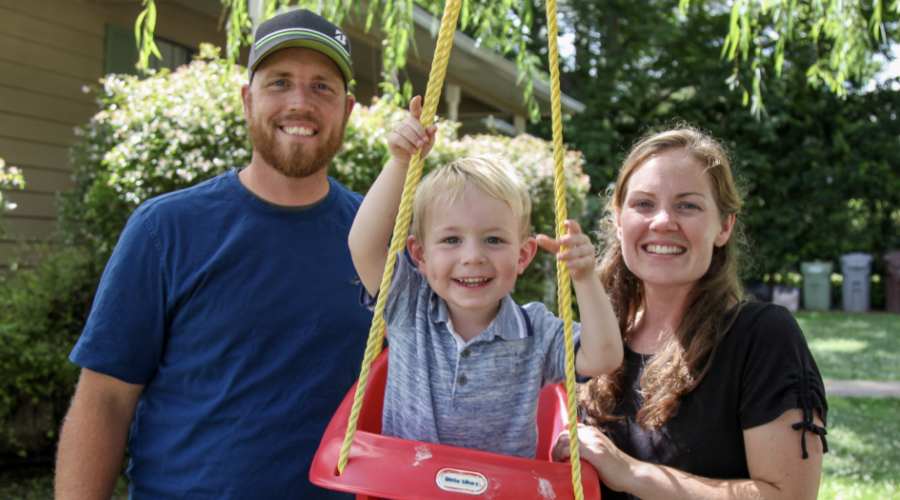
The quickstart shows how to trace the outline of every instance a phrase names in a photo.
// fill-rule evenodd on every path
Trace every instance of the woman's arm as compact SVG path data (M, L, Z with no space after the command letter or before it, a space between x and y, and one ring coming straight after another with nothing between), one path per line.
M627 492L645 500L814 500L817 496L822 471L823 451L821 440L807 436L806 445L809 455L807 459L802 459L801 442L801 430L794 430L792 425L802 420L802 410L792 408L773 421L743 432L750 479L720 480L699 477L670 467L642 462L625 454L597 429L579 424L580 457L593 465L602 481L613 490ZM559 461L569 457L569 436L566 431L559 436L553 451L554 460ZM816 414L814 420L815 425L822 426L823 422Z

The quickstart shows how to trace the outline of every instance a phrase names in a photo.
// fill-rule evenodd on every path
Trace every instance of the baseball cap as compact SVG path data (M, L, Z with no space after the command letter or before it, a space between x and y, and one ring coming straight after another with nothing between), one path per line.
M254 41L250 51L248 66L249 76L252 81L253 72L266 57L278 50L290 47L304 47L316 50L330 57L339 66L347 86L353 78L354 72L350 57L350 41L346 34L336 26L322 17L306 9L293 9L275 16L261 23L257 28Z

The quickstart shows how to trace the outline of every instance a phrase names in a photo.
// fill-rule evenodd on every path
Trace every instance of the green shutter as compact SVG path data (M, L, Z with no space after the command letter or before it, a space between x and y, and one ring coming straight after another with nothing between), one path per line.
M112 24L107 24L106 49L105 71L106 75L112 73L137 75L138 72L135 66L138 60L138 52L135 38L134 31Z

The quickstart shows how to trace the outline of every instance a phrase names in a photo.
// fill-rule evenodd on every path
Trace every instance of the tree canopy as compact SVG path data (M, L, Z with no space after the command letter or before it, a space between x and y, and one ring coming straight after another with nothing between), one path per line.
M571 117L565 128L565 139L585 156L584 170L598 195L614 178L625 152L638 137L683 121L706 129L731 150L734 168L747 194L742 219L746 224L755 262L747 276L759 279L798 270L798 262L817 259L837 261L842 254L854 252L880 253L900 246L900 83L897 79L868 90L869 80L848 79L843 96L807 83L807 70L818 57L813 47L796 44L786 46L781 77L759 88L767 109L763 119L757 119L752 109L744 105L742 95L731 90L728 83L734 64L718 58L724 41L717 35L730 21L731 13L702 4L692 5L686 18L678 14L675 0L574 0L567 2L576 49L562 76L562 88L592 111ZM531 132L549 138L546 123L531 126ZM775 73L775 60L763 63L762 70ZM750 79L751 68L739 68L739 78ZM875 272L882 270L881 258L875 258Z
M652 2L635 2L647 10L628 9L626 19L657 17L664 20L700 12L729 13L726 24L715 28L715 36L720 39L718 57L731 62L733 70L726 78L732 90L738 91L757 117L763 108L762 87L769 78L768 72L781 75L788 45L809 48L814 55L805 68L807 81L815 87L824 84L834 93L845 94L847 80L870 78L876 69L872 63L872 54L886 52L889 47L888 33L896 31L900 0L733 0L730 6L719 0L677 0L660 0ZM536 32L534 13L544 2L532 0L463 0L459 28L472 36L483 46L515 60L526 85L525 97L536 120L537 108L532 96L531 77L538 75L538 58L529 48L535 41L546 37L546 33ZM337 23L347 16L364 13L367 31L374 23L386 34L382 56L385 90L403 100L411 97L411 86L397 87L397 74L404 70L413 30L414 1L408 0L257 0L262 3L263 19L271 17L279 7L295 4L313 9ZM248 6L251 0L221 0L228 13L226 25L228 42L227 57L234 62L242 45L249 43L252 26ZM146 69L151 53L158 55L152 36L156 21L155 0L143 0L144 10L134 26L140 52L140 65ZM591 4L606 4L587 0L558 0L560 14L570 21L564 13L589 14ZM440 18L445 0L418 0L414 3ZM591 38L592 33L581 33L604 52L608 49L601 39ZM576 24L584 19L575 17Z

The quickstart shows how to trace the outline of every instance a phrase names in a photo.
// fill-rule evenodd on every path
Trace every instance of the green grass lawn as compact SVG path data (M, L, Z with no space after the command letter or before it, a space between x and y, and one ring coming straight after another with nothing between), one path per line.
M900 381L900 314L873 313L863 314L836 312L798 312L794 314L804 333L823 377L831 379Z
M900 499L900 398L845 398L829 397L828 402L829 406L827 436L830 451L825 455L819 499L840 500L862 499L867 500Z

